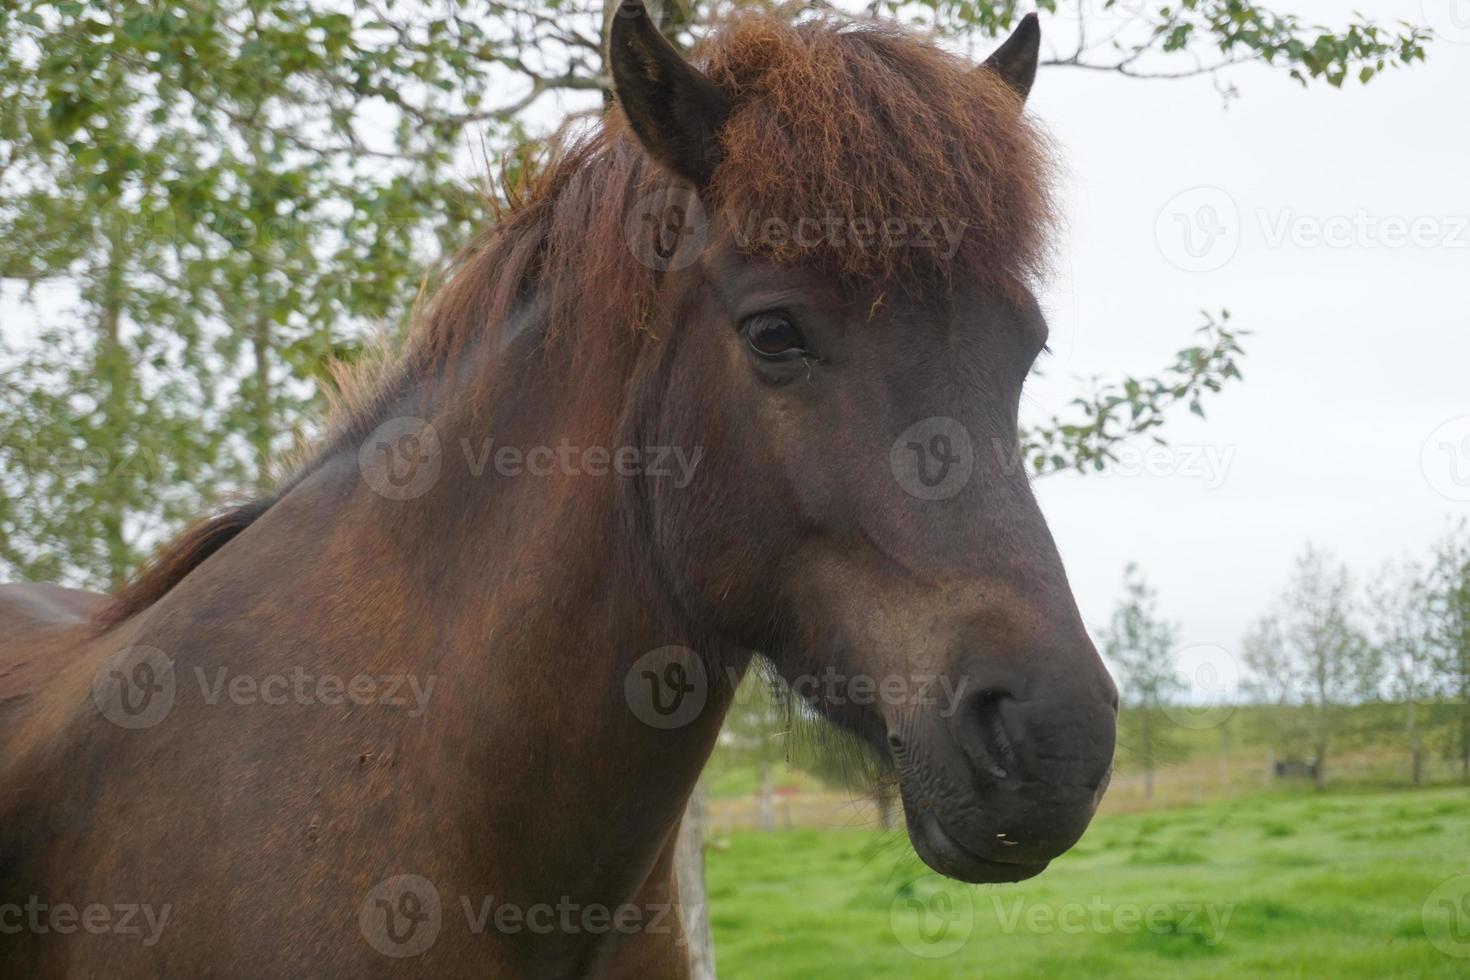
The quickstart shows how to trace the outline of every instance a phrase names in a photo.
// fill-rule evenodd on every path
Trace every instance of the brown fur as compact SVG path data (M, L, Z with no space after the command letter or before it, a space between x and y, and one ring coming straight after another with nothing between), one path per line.
M891 26L824 19L798 25L752 15L730 21L699 48L695 59L735 102L721 139L725 157L706 196L728 223L740 228L755 219L863 221L946 222L965 229L958 252L946 259L937 249L908 247L874 235L865 242L755 243L754 250L780 262L807 263L880 295L888 289L914 294L958 276L993 292L1010 294L1042 270L1051 220L1049 146L1021 110L1020 99L997 77ZM624 235L639 201L674 179L649 161L614 108L601 128L589 135L562 134L548 161L520 186L510 188L500 222L459 255L453 275L426 309L397 372L399 378L429 375L502 324L515 299L532 286L550 290L550 337L573 336L578 358L605 362L607 348L627 338L580 328L617 322L644 328L661 273L629 258ZM204 521L171 544L100 612L98 625L107 628L146 608L263 512L270 501L259 501ZM322 456L366 431L397 388L375 370L367 383L352 385Z
M1050 220L1048 146L1021 111L1021 99L996 76L889 25L818 22L795 26L763 18L738 21L703 52L712 79L740 99L721 136L725 158L713 181L717 206L744 221L751 214L794 221L834 215L847 221L866 219L880 229L885 221L945 220L967 228L960 250L947 261L933 250L888 243L878 236L866 245L789 244L767 247L765 253L779 261L813 261L854 281L883 281L915 293L935 276L946 280L958 272L989 291L1003 293L1040 271Z

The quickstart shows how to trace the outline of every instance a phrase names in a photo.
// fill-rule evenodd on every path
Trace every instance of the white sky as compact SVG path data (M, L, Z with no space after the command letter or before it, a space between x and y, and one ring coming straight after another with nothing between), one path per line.
M1309 539L1329 547L1365 579L1383 559L1423 551L1450 517L1470 512L1470 141L1470 1L1426 0L1422 17L1415 4L1380 2L1354 5L1371 17L1434 23L1457 40L1431 44L1427 63L1337 91L1319 83L1305 89L1281 72L1255 67L1230 72L1242 96L1224 108L1211 80L1140 81L1063 68L1042 69L1029 104L1064 148L1066 231L1058 277L1042 297L1052 323L1054 356L1046 379L1029 386L1025 412L1038 419L1060 408L1077 389L1071 378L1154 371L1186 344L1204 309L1229 308L1237 328L1248 329L1245 381L1208 403L1205 423L1183 412L1163 430L1173 444L1229 463L1212 471L1182 452L1131 476L1046 478L1037 487L1089 625L1106 624L1125 564L1136 559L1159 591L1163 610L1180 624L1183 644L1218 644L1234 652L1245 626L1279 596L1295 555ZM1213 271L1185 271L1170 259L1188 261L1175 212L1204 223L1198 204L1213 205L1224 233L1200 261ZM1362 212L1367 233L1345 224L1348 241L1335 246L1277 235L1284 219L1301 234L1333 219L1352 221ZM1382 247L1374 223L1418 218L1433 246ZM1295 4L1305 16L1339 21L1347 4ZM1200 186L1219 189L1179 200L1175 197Z

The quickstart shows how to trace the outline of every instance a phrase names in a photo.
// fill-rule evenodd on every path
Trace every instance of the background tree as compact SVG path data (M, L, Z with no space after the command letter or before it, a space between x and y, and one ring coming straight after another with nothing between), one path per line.
M1155 766L1161 755L1169 749L1171 729L1164 721L1162 710L1171 695L1183 687L1174 665L1175 629L1158 616L1156 592L1149 587L1135 564L1130 563L1125 570L1123 595L1102 638L1102 654L1114 670L1119 682L1121 701L1128 710L1119 721L1134 729L1132 740L1145 775L1145 796L1152 798Z
M1419 787L1423 780L1423 750L1418 713L1419 701L1433 693L1436 685L1430 633L1429 600L1422 570L1414 564L1390 565L1383 567L1367 589L1368 607L1372 623L1372 642L1385 663L1390 694L1404 705L1404 735L1410 751L1412 786Z
M1241 690L1257 708L1252 714L1252 737L1270 747L1270 764L1275 765L1280 749L1289 757L1300 757L1310 751L1312 731L1306 715L1298 709L1299 702L1294 665L1277 615L1267 613L1251 625L1244 634L1241 649L1245 672Z
M1461 780L1470 784L1470 524L1462 520L1443 535L1435 545L1424 588L1433 663L1445 692L1451 695L1458 705L1457 746Z
M1309 545L1297 560L1293 575L1276 613L1287 655L1286 668L1297 693L1309 708L1315 764L1315 779L1319 789L1326 786L1328 756L1334 736L1341 734L1344 707L1364 688L1365 641L1353 622L1352 595L1348 571L1319 549Z

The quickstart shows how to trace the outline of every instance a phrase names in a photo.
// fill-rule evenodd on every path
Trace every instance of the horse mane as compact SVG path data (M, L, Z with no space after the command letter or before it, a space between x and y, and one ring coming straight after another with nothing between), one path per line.
M1020 98L997 76L899 27L822 15L798 24L759 14L740 14L724 22L694 49L693 61L730 96L733 108L720 133L723 157L701 199L725 230L760 228L773 219L792 229L804 220L875 228L944 222L964 232L952 253L886 234L804 237L757 235L739 247L777 262L810 264L855 289L925 295L959 281L1010 297L1043 272L1052 217L1050 147L1022 110ZM612 351L652 331L651 314L664 272L636 258L640 207L678 182L650 160L615 104L589 133L564 130L549 142L547 159L507 191L494 223L457 255L442 286L420 311L400 357L387 368L346 376L324 440L311 462L274 494L218 514L185 531L104 605L94 622L105 630L148 607L256 519L322 461L360 440L403 393L449 366L468 346L497 338L518 301L535 291L548 303L543 343L574 335L573 367L614 363ZM588 328L614 324L627 330Z

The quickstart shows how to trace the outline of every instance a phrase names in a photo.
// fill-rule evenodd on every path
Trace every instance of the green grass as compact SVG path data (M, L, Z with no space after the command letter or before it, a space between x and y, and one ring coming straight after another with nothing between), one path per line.
M942 879L923 868L902 835L863 830L811 830L735 834L727 849L710 851L708 875L718 966L721 978L1063 977L1468 977L1470 959L1452 957L1432 943L1425 926L1448 948L1470 957L1470 877L1440 888L1449 879L1470 873L1470 794L1461 788L1417 792L1261 795L1171 811L1100 816L1079 845L1033 881L1007 886L967 886ZM1456 914L1464 942L1456 947L1450 915Z

